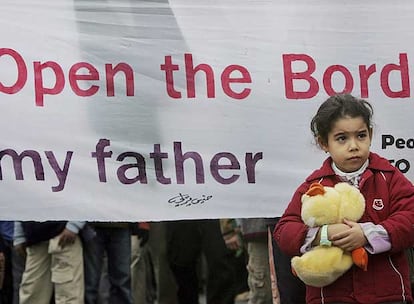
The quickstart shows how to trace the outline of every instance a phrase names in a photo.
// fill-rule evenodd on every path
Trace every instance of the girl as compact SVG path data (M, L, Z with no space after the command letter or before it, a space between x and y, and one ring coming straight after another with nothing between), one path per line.
M320 107L311 122L311 130L320 148L330 155L318 170L314 171L297 190L274 231L274 238L284 252L291 256L300 255L322 242L349 251L364 246L369 254L368 271L354 266L332 284L321 288L307 286L306 302L310 304L319 303L412 303L409 275L409 266L404 250L414 245L414 187L408 179L385 159L370 151L372 136L372 126L371 122L373 111L371 105L366 101L347 94L333 96L327 99ZM329 225L327 230L318 228L308 228L301 219L301 197L313 182L319 182L326 186L333 186L343 180L359 188L366 201L365 212L359 223L346 220L340 224Z

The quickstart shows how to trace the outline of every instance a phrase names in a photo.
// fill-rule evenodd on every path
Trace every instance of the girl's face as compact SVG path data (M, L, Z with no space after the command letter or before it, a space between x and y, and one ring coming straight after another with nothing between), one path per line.
M367 126L362 117L358 117L352 118L347 116L337 120L333 125L331 130L328 135L328 138L326 143L319 139L319 144L324 151L329 153L337 167L344 172L353 172L358 170L365 162L368 159L372 137L372 129Z

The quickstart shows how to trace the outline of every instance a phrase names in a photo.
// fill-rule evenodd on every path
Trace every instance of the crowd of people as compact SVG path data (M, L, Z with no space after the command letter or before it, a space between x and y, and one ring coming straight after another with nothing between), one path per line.
M0 293L0 303L26 303L35 304L40 303L147 304L197 304L201 295L207 304L235 304L238 300L248 303L274 303L275 289L272 294L268 244L268 234L275 226L277 219L210 219L206 220L187 220L143 223L50 221L44 222L0 221L1 248L1 261L5 262L1 268ZM281 280L286 285L290 279L293 285L287 286L289 293L285 294L276 289L276 299L286 298L282 303L304 303L304 284L291 274L289 258L275 247L275 260L281 261L278 271L288 279Z
M373 133L372 120L373 108L367 101L346 94L329 97L320 107L311 122L311 130L320 148L329 155L319 169L315 170L295 192L283 215L279 218L185 220L151 223L61 222L19 222L1 221L0 271L1 303L45 304L54 303L165 304L198 304L200 293L205 294L207 304L234 304L238 295L248 292L248 304L355 303L413 303L411 285L413 281L412 250L414 242L414 185L385 159L370 150ZM344 222L308 227L301 217L303 196L316 182L324 186L333 186L343 181L360 190L365 199L365 211L358 223L345 218ZM291 271L291 257L307 253L318 246L335 246L348 253L362 246L369 256L368 263L364 269L353 266L333 282L323 286L304 285Z

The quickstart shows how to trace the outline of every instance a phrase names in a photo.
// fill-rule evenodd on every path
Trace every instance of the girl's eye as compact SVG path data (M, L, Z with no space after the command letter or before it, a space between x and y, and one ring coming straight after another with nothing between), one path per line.
M337 139L337 141L342 142L346 140L346 137L344 136L338 136Z
M359 138L363 139L367 137L367 134L365 133L361 133L357 136L359 136Z

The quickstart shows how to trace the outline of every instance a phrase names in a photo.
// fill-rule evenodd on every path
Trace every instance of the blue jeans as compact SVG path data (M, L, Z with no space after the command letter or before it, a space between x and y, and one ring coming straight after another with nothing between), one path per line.
M131 257L130 228L109 227L99 227L95 227L96 237L84 242L84 252L85 290L85 304L96 304L98 299L99 287L100 278L101 278L104 255L106 253L108 264L108 277L110 285L109 298L109 303L126 304L132 304L131 285L131 273L130 269L131 261Z

